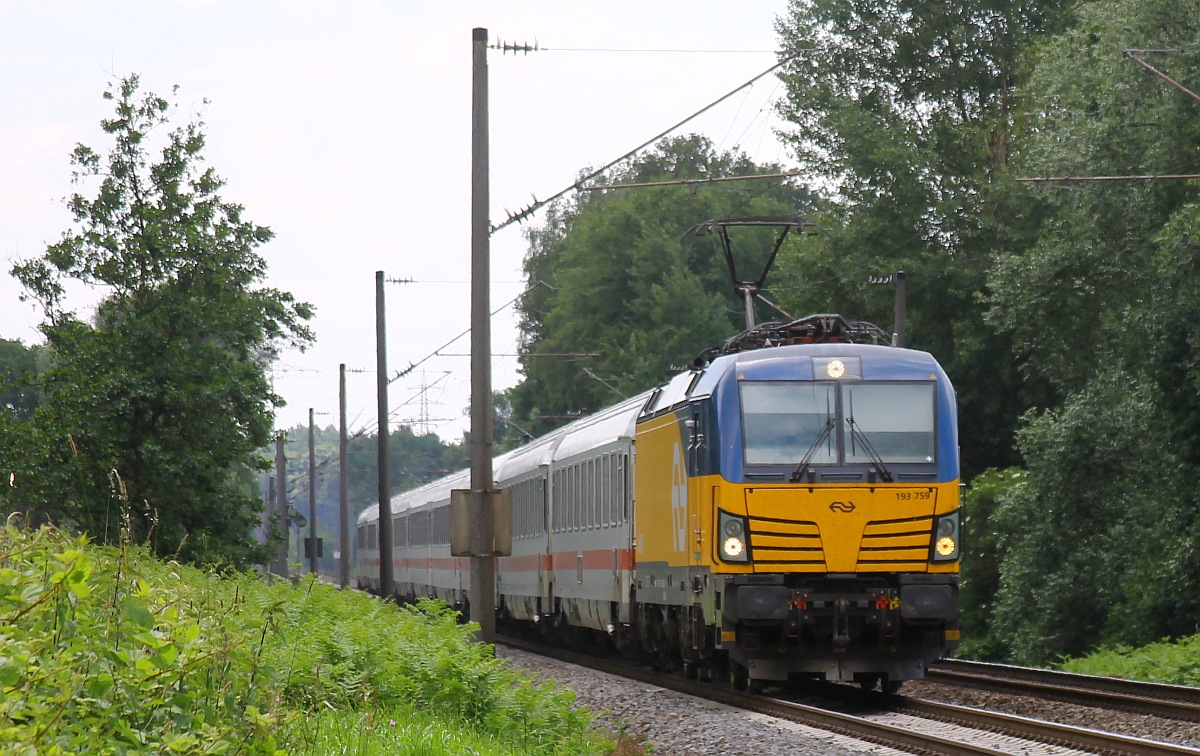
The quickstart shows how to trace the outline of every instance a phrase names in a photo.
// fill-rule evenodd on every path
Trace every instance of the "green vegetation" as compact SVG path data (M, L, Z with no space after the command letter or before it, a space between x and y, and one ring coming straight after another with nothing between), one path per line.
M690 228L709 220L734 216L795 215L811 208L809 192L777 182L749 181L732 190L695 191L684 186L582 193L576 198L557 202L548 212L545 225L529 231L530 248L523 266L530 283L542 283L520 300L521 326L529 356L521 359L525 380L510 392L514 422L536 435L660 384L688 365L701 351L721 343L745 327L744 306L734 290L721 245L716 236L688 233ZM778 172L779 165L757 165L738 151L718 152L706 138L693 135L668 140L606 173L604 182L625 183L704 179ZM774 230L752 229L736 241L740 280L757 280L774 241ZM759 321L781 317L760 303ZM577 354L573 359L541 359L544 354Z
M253 574L216 575L176 563L159 561L145 548L125 545L98 547L50 528L28 531L9 526L0 532L0 751L13 754L275 753L601 753L612 744L589 729L589 713L572 707L573 694L531 682L492 657L491 648L472 641L475 625L458 625L455 614L433 602L405 609L353 591L340 591L314 581L266 584Z
M1200 635L1193 635L1174 642L1166 641L1136 648L1122 646L1101 650L1080 658L1066 660L1057 666L1065 671L1094 675L1118 677L1136 680L1188 686L1200 686Z
M1136 646L1193 632L1200 619L1193 577L1200 571L1198 473L1200 466L1200 288L1196 234L1200 201L1195 180L1018 183L1019 178L1197 174L1200 133L1194 101L1136 63L1135 55L1193 91L1200 85L1200 31L1193 3L1176 0L1088 0L1076 3L943 2L794 0L778 25L784 48L799 51L782 74L788 94L778 113L793 125L788 139L806 172L830 188L818 219L830 233L798 241L780 255L780 302L795 311L833 310L887 324L891 299L866 288L865 279L903 269L909 275L908 343L937 356L958 389L964 479L971 485L963 596L964 654L1037 665L1102 646Z
M259 451L271 438L274 408L282 401L272 393L265 371L282 345L307 345L312 308L286 293L262 285L267 265L256 249L273 238L270 229L245 220L241 206L221 200L222 179L203 165L204 127L199 120L168 131L172 105L160 96L139 94L139 78L131 75L105 93L115 110L100 126L113 145L104 153L79 144L73 152L74 182L82 188L67 200L75 225L39 257L18 262L12 270L30 300L44 312L45 367L39 375L40 401L30 417L28 404L0 413L0 441L11 482L0 494L9 511L22 511L110 543L126 528L160 554L195 562L245 566L261 561L265 553L252 538L262 507L249 481L264 464ZM91 323L80 319L69 306L65 292L76 283L98 288L107 294ZM119 487L136 506L123 524L109 488ZM0 357L11 366L13 349ZM7 398L19 384L3 388ZM0 372L11 382L11 367Z

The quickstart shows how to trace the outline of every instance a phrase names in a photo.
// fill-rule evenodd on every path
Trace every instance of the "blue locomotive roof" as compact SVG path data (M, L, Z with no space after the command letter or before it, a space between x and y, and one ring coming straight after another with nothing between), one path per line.
M693 384L690 399L712 398L722 432L721 472L728 480L743 480L745 475L742 457L740 432L726 435L725 430L740 426L740 400L737 387L740 381L835 381L824 368L834 361L847 366L844 381L933 381L936 387L937 447L937 480L950 481L957 479L959 467L956 397L951 382L937 361L927 352L880 345L844 343L818 343L770 347L721 356L713 361Z
M722 373L714 379L719 380L725 373L734 372L740 380L814 380L813 358L840 358L853 357L861 360L863 380L918 380L934 378L945 379L945 374L932 355L926 352L886 346L839 343L824 343L773 347L739 353L718 359L708 368ZM696 395L706 381L697 383Z

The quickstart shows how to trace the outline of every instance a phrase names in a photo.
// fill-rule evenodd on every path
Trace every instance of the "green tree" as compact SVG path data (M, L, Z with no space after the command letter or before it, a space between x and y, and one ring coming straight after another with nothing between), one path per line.
M267 266L255 249L272 239L272 231L243 219L243 208L218 196L225 182L203 165L204 131L199 119L163 134L172 113L167 99L151 94L139 97L139 78L134 74L104 93L116 111L100 125L113 144L106 154L78 144L72 155L75 184L96 183L96 195L73 194L68 203L76 224L40 257L15 265L12 271L47 315L43 329L52 358L44 377L44 400L34 419L32 451L45 475L19 493L39 511L105 541L117 539L124 507L135 538L148 538L158 553L196 561L246 564L262 557L252 541L252 528L260 521L261 501L239 481L238 470L265 466L258 450L269 442L274 410L283 400L272 392L264 370L283 344L303 347L313 336L305 324L313 309L287 293L261 286ZM106 293L93 323L84 323L67 307L64 282L69 278ZM155 136L165 140L156 161L149 151Z
M792 244L781 257L779 282L787 306L798 311L830 309L885 325L892 322L891 290L866 287L867 281L904 270L908 277L908 345L933 353L943 363L958 389L964 476L968 477L990 467L1017 463L1013 442L1016 419L1039 396L1038 387L1023 386L1009 341L984 323L978 301L995 251L1023 245L1030 221L1008 175L1011 136L1018 117L1013 96L1021 80L1017 59L1036 34L1057 21L1056 3L980 1L954 2L795 0L778 26L783 48L796 51L781 76L788 90L778 112L793 125L786 137L803 170L830 188L818 220L826 233Z
M530 283L541 283L520 302L524 381L511 392L512 420L535 435L658 384L686 366L704 349L720 344L745 327L743 302L735 295L720 244L712 237L689 234L689 229L708 220L733 216L801 214L812 209L808 192L774 182L750 181L706 187L668 186L586 192L573 201L552 205L543 225L528 232L529 247L524 268ZM695 135L665 140L648 152L611 171L605 179L613 184L750 175L777 171L779 166L757 165L737 151L718 153L707 139ZM760 270L774 240L769 232L742 234L735 242L735 251L750 270Z
M7 409L23 419L28 419L32 414L39 401L40 394L37 381L38 367L38 349L27 347L19 340L0 339L0 413Z
M1188 583L1200 568L1196 535L1200 457L1200 248L1191 237L1200 219L1196 184L1177 181L1107 181L1063 187L1053 184L1029 201L1037 223L1027 248L1006 250L989 276L988 319L1015 342L1027 371L1051 382L1062 402L1027 416L1020 445L1029 472L1026 486L999 510L1000 527L1018 535L1002 562L996 633L1016 659L1031 662L1084 651L1099 643L1143 643L1195 630L1200 607ZM1016 145L1015 162L1026 176L1113 176L1195 173L1200 132L1194 102L1123 55L1122 48L1157 49L1153 62L1181 82L1200 83L1195 5L1179 0L1107 0L1080 5L1071 29L1043 40L1030 60L1028 123ZM1034 543L1055 543L1053 550L1034 549Z
M962 562L960 600L964 608L961 625L963 643L957 652L959 657L979 660L1000 661L1008 657L1008 645L996 636L996 603L1001 584L1000 561L1010 548L1010 532L1000 529L996 513L1002 502L1015 495L1024 484L1025 474L1017 467L1001 470L988 470L973 478L966 496L966 516L963 523L963 545L968 555Z

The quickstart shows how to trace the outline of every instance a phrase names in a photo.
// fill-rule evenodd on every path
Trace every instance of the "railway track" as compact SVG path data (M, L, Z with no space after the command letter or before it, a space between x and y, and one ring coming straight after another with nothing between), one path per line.
M1200 688L1151 683L1024 667L955 660L943 660L929 666L925 679L935 682L979 688L1004 693L1036 696L1052 700L1200 723Z
M789 699L787 690L779 698L738 692L724 685L689 680L681 676L642 668L623 660L603 659L511 638L499 638L498 643L688 695L798 723L899 750L923 754L1069 754L1096 753L1156 756L1200 755L1200 749L930 701L875 693L865 694L849 686L825 686L820 696L808 696L806 703Z

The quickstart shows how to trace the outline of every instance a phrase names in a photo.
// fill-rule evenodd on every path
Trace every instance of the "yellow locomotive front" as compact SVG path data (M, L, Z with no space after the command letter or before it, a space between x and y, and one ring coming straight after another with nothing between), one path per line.
M847 681L894 690L905 680L923 678L925 666L957 644L960 501L956 409L953 388L939 365L926 352L845 342L768 347L720 357L704 370L678 378L648 404L636 428L636 587L642 645L653 650L676 645L689 672L727 664L736 686L753 688L798 677Z

